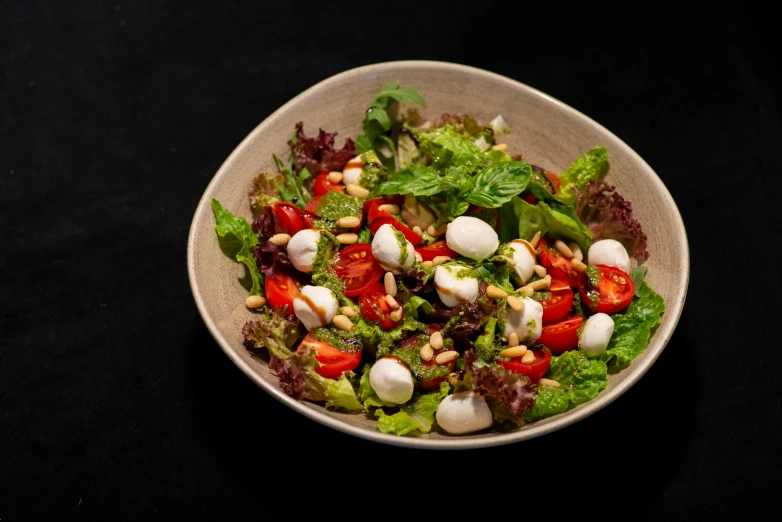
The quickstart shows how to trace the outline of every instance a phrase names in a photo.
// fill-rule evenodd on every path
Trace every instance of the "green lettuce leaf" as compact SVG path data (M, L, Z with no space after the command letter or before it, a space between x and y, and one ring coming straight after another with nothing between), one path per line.
M363 405L364 410L369 413L373 412L375 408L390 407L394 407L395 404L386 402L379 398L375 392L371 387L369 380L369 375L372 365L373 364L366 363L363 368L359 383L359 387L358 396Z
M345 371L338 380L322 377L317 373L316 367L321 365L316 358L316 351L306 345L305 347L283 361L273 358L270 366L280 378L280 385L287 394L295 395L300 399L307 399L317 402L325 402L326 408L343 409L351 411L359 411L363 408L350 381L356 375L351 371Z
M212 199L212 206L216 220L216 230L218 235L223 238L230 234L234 236L242 245L236 255L236 260L246 265L249 271L252 282L249 295L261 295L263 286L262 283L262 276L257 268L256 261L250 250L258 241L258 234L254 233L249 223L242 216L235 216L221 205L216 199Z
M454 130L451 125L447 125L430 132L414 132L415 137L419 144L419 149L432 159L432 166L443 173L448 167L464 167L470 170L489 160L472 140L464 137Z
M430 314L434 312L434 309L429 301L418 296L411 296L404 304L405 317L411 317L416 320L419 320L419 313Z
M576 197L576 189L580 189L588 182L594 180L600 180L604 177L608 170L608 153L606 147L600 146L592 149L583 156L575 160L574 162L565 173L559 175L560 187L556 195L563 201L568 204L574 204Z
M561 239L570 239L578 243L583 252L588 252L594 234L580 220L572 207L555 203L547 203L540 201L535 205L531 205L520 198L514 197L512 201L519 224L519 238L529 240L539 231L543 234L548 234Z
M449 394L450 386L447 382L442 382L438 391L426 393L415 393L411 400L404 404L399 406L399 411L390 415L385 413L382 409L377 409L374 414L378 417L378 429L384 433L392 433L396 435L404 435L416 431L424 433L429 433L435 420L435 415L440 402Z

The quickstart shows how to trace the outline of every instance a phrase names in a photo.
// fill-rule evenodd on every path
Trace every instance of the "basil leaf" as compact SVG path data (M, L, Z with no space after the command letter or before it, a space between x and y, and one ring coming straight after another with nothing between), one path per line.
M520 198L516 197L512 199L515 212L519 220L519 238L529 240L539 231L543 234L547 234L563 239L571 239L577 242L584 252L588 252L593 236L592 232L581 222L572 207L555 203L548 204L542 201L535 205L531 205Z
M553 202L563 204L565 203L561 200L542 185L538 183L533 180L531 180L525 190L525 193L533 195L538 198L538 200L546 202Z
M433 195L441 192L440 182L441 178L434 169L427 167L411 167L399 172L386 181L378 185L372 192L373 196L381 195L402 194L408 194L418 196Z
M528 163L511 161L493 164L480 171L474 178L473 187L467 196L466 201L485 208L496 208L501 206L523 191L529 182L531 175L531 167Z

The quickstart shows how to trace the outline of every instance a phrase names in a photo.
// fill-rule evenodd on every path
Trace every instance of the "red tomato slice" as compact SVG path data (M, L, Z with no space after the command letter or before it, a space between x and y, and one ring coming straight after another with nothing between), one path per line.
M556 192L557 191L559 191L561 183L560 182L558 175L552 172L548 171L546 173L547 178L554 184Z
M317 216L317 210L320 206L320 203L323 198L325 194L321 194L323 195L318 195L314 197L305 205L304 212Z
M312 333L308 333L302 341L297 351L301 351L305 346L309 347L317 352L315 359L322 364L316 368L316 372L324 378L337 379L341 376L344 371L352 371L360 364L362 356L362 350L360 349L353 351L342 350L314 337Z
M287 306L287 315L293 314L293 299L300 294L300 285L295 279L281 272L276 272L274 277L266 277L265 286L265 290L268 303L271 307L277 310L281 309L283 306Z
M366 288L375 283L383 276L384 270L377 262L372 253L371 244L354 244L345 248L338 253L333 268L338 276L346 285L345 296L359 296Z
M448 247L445 240L440 240L427 245L423 245L415 248L415 250L421 254L423 261L429 261L439 256L447 256L455 259L459 257L459 254Z
M530 363L521 363L522 357L516 357L512 358L508 361L497 359L497 362L506 369L523 375L527 376L531 382L535 383L539 381L547 371L550 366L551 360L551 355L548 350L540 348L533 348L532 351L535 356L534 360Z
M577 331L585 321L583 316L574 314L566 317L555 323L543 326L541 335L537 340L537 342L546 346L555 354L560 354L566 351L577 348L578 344L578 336Z
M441 383L447 378L447 373L445 376L422 380L417 379L416 384L417 388L426 391L430 391L439 389ZM456 359L444 364L439 364L435 361L435 357L447 349L434 350L434 357L429 361L421 361L421 365L425 370L437 366L447 368L449 373L453 372L456 364ZM429 340L427 335L425 339L422 332L411 337L403 343L400 349L415 346L422 347ZM438 331L442 328L442 324L428 324L429 332L429 336L436 331ZM444 338L448 338L448 335L444 335Z
M402 322L404 318L404 313L399 321L393 321L390 316L393 310L386 300L386 294L384 286L378 283L374 283L366 288L359 298L359 303L360 311L364 318L373 322L379 322L382 328L386 329L390 329L396 326ZM397 297L396 299L397 303L402 304Z
M389 203L395 204L401 207L404 203L404 195L392 195L390 196L382 196L369 199L366 199L363 204L363 215L365 219L368 218L369 211L374 204L377 203L380 205L384 204Z
M534 195L531 194L521 195L521 199L532 205L536 205L538 203L539 199Z
M619 312L629 305L635 293L635 283L629 275L617 267L606 265L595 265L601 280L594 287L585 271L581 276L579 282L579 290L583 300L594 312L612 314Z
M552 279L559 279L565 281L572 287L578 287L580 275L571 265L570 260L561 254L554 246L555 239L547 236L542 238L538 244L538 250L542 266L546 267Z
M286 233L292 236L293 235L306 227L301 211L293 204L285 202L278 202L271 205L276 218Z
M574 293L565 281L557 279L552 279L550 286L548 290L552 294L550 298L541 302L543 309L543 325L553 323L563 318L571 309L574 297Z
M317 197L325 194L329 191L344 192L346 187L340 183L332 183L328 178L329 171L321 171L316 178L313 187L313 195Z
M407 240L414 246L420 242L422 237L414 232L402 222L392 217L388 218L382 218L376 219L370 223L369 227L372 234L374 236L380 227L385 224L389 224L404 235Z

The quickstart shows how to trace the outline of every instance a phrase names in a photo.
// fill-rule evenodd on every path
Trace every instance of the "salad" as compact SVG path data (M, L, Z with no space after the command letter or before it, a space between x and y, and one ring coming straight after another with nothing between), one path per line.
M325 407L375 417L379 431L401 435L437 432L456 435L513 428L564 412L596 397L608 384L606 375L623 370L644 350L665 309L664 301L646 282L647 239L628 202L604 181L609 171L609 150L598 145L585 153L559 174L523 161L523 151L510 150L502 137L511 131L501 115L485 124L466 114L446 114L426 119L417 108L427 106L416 90L387 84L365 111L363 133L337 147L334 134L320 130L316 137L306 136L302 122L293 129L288 160L273 156L277 171L260 173L251 181L248 202L254 217L251 223L212 200L218 236L234 235L240 244L235 259L248 267L250 285L245 305L255 313L241 331L246 349L268 353L270 369L278 376L281 389L296 400L322 403Z

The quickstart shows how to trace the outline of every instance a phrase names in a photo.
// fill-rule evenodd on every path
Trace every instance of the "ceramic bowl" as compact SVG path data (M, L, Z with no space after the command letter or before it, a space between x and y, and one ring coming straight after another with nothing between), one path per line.
M603 126L576 110L531 87L492 72L450 63L423 61L400 61L365 66L343 72L323 81L290 100L254 129L232 152L209 183L197 207L189 232L187 258L189 279L197 308L218 345L249 378L285 405L318 422L351 435L392 445L438 449L463 449L502 445L534 438L569 425L605 407L629 389L655 362L673 333L684 304L689 275L689 251L685 229L675 202L655 172L638 154ZM297 122L303 121L305 133L315 135L319 128L338 132L336 144L340 148L344 139L360 134L365 108L387 82L399 82L402 86L416 88L428 103L423 115L435 115L446 112L472 114L478 121L487 122L501 113L512 131L504 138L513 152L522 152L524 160L554 172L564 172L573 160L598 144L608 147L611 168L606 180L633 204L634 212L648 236L648 283L664 298L667 309L646 350L626 369L609 377L609 385L595 399L561 414L526 425L511 432L486 432L456 436L435 430L428 434L399 436L380 433L372 417L327 410L317 404L295 401L280 391L277 378L264 361L243 348L241 328L254 315L244 305L246 290L239 284L245 268L220 250L211 203L213 197L234 213L251 218L247 195L251 178L262 170L274 170L272 154L288 157L287 143Z

